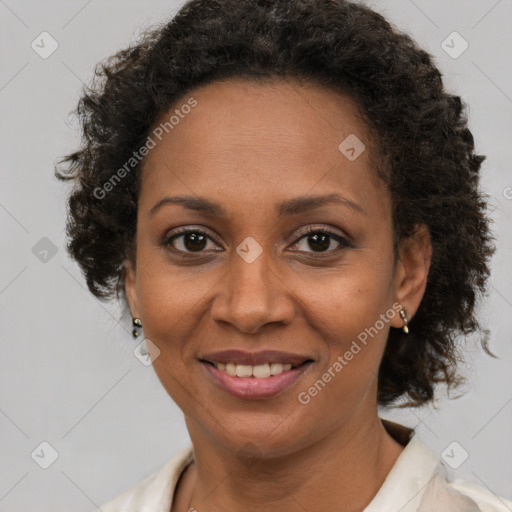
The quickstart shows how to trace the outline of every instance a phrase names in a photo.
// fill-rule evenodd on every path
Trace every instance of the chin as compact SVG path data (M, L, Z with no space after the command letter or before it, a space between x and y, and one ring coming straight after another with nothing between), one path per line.
M247 414L244 420L240 421L240 413L237 413L238 421L228 422L220 421L214 425L215 433L211 435L217 438L218 443L223 446L226 450L236 454L243 458L276 458L288 455L301 449L308 445L308 441L313 442L322 435L319 428L311 427L313 434L309 435L304 431L305 420L294 420L293 425L289 422L291 418L285 414L271 417L258 417L252 414ZM224 428L218 426L222 424Z

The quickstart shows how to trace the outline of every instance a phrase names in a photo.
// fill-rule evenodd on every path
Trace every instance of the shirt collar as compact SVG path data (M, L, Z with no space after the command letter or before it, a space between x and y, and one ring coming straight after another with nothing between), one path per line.
M438 457L416 437L414 430L402 426L387 420L381 420L386 430L401 444L406 446L397 459L381 487L369 505L362 512L413 512L417 511L425 490L434 476L440 462Z
M433 477L440 461L436 455L416 437L414 430L405 427L387 420L380 419L388 432L394 439L405 447L399 456L378 492L363 512L416 512L418 508L426 488ZM185 468L194 458L193 447L189 446L174 455L154 477L154 480L141 498L148 510L170 510L171 504L178 479Z

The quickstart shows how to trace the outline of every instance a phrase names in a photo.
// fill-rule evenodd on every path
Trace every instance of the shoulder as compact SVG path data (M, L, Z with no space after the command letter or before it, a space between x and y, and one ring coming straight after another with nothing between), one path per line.
M460 479L451 481L447 477L447 470L441 463L437 468L425 491L417 512L430 512L433 510L445 511L476 512L508 512L512 511L512 502L503 497L496 495L485 487L475 482Z
M512 501L497 495L492 492L485 487L474 482L459 479L451 482L447 482L448 486L463 495L473 500L478 506L481 512L512 512Z
M150 510L156 512L169 512L176 483L182 471L193 458L193 450L191 445L177 453L170 459L159 469L151 474L141 481L130 487L121 494L105 503L99 509L103 512L139 512L142 510Z
M379 491L364 512L399 511L404 512L512 512L512 502L508 499L495 494L485 486L475 482L450 478L453 474L440 457L419 439L409 428L399 440L396 432L400 425L383 422L388 431L405 447L399 456Z

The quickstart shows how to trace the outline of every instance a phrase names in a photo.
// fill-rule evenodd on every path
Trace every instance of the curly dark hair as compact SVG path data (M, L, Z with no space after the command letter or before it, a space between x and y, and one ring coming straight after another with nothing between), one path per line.
M143 31L139 41L98 64L91 85L85 86L76 110L83 131L81 149L59 160L54 173L60 180L74 180L75 186L68 199L67 250L82 268L89 290L100 300L123 296L125 307L124 263L128 257L135 264L135 237L141 163L101 199L93 192L101 188L144 142L158 118L189 91L216 80L241 77L253 80L297 78L347 92L357 105L376 143L372 152L376 171L385 182L391 194L395 245L412 234L416 225L425 224L430 231L433 253L425 294L407 336L399 329L391 329L379 372L378 403L389 406L407 398L405 405L417 406L433 400L437 382L456 388L464 379L456 370L459 335L484 334L475 315L480 294L485 294L490 259L495 249L487 215L486 197L479 191L479 171L484 157L475 153L473 137L467 125L466 106L458 96L447 93L432 57L377 13L362 5L340 0L189 0L171 21ZM484 350L490 354L485 335L480 336Z

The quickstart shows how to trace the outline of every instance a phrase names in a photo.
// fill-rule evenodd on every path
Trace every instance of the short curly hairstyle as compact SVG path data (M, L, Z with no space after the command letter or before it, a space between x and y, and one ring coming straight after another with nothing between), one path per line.
M102 198L95 194L146 140L155 122L185 95L197 87L218 80L240 77L254 80L295 78L321 84L349 94L359 109L375 141L375 170L390 190L395 245L410 236L418 224L425 224L430 232L433 252L426 290L407 336L399 329L391 329L379 371L378 405L390 406L406 398L406 405L417 406L433 400L437 382L456 388L464 379L457 371L459 336L479 332L484 350L489 353L486 336L477 319L476 310L480 295L485 293L490 259L495 249L489 226L486 198L479 189L479 171L484 157L475 153L473 137L467 125L466 106L458 96L447 93L432 57L377 13L363 5L341 0L191 0L169 21L145 30L134 44L97 64L91 86L85 86L76 110L83 131L81 148L57 161L55 175L62 180L73 180L75 186L67 201L67 252L79 263L91 292L102 301L122 294L125 307L124 264L127 259L135 263L135 237L141 163Z

